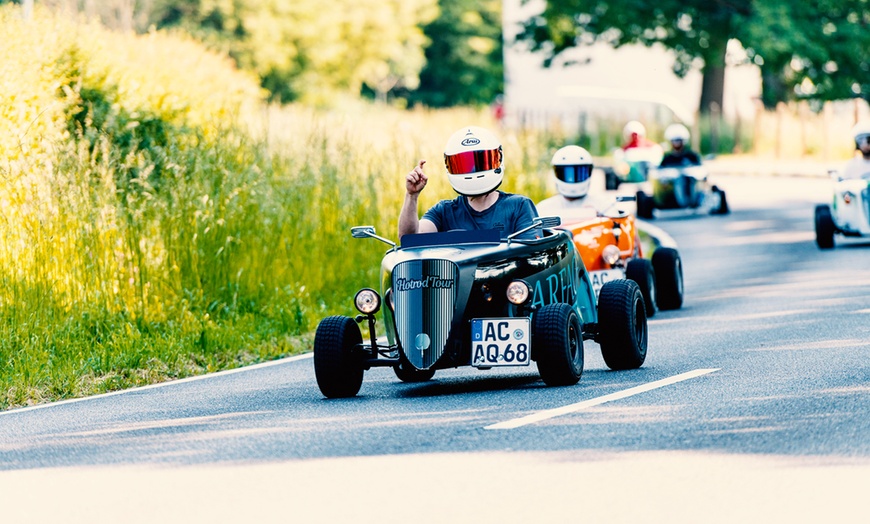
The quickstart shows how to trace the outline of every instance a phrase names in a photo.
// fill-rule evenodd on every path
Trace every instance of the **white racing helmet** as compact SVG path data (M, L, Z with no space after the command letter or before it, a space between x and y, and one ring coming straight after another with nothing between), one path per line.
M646 137L646 130L644 125L638 121L634 120L628 122L624 127L623 131L623 135L626 141L630 140L635 133L640 137Z
M584 197L588 193L591 183L591 177L593 166L592 155L585 149L574 144L560 148L554 155L551 162L553 167L558 192L567 198L572 199Z
M449 138L445 147L444 156L449 182L457 193L467 196L479 196L493 191L499 187L503 179L503 156L502 145L496 136L485 128L474 126L467 126L457 131Z
M852 131L852 135L856 145L856 148L860 148L860 144L862 141L870 139L870 120L866 120L864 121L860 121L853 126Z
M671 142L676 140L680 140L685 143L689 141L690 135L689 130L683 124L675 123L667 127L664 133L665 139Z

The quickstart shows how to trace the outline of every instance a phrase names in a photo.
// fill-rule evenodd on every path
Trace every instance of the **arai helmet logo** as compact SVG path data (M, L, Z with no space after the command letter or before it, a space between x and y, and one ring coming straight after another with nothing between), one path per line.
M480 140L474 137L468 137L470 138L465 138L461 143L462 146L472 146L480 144Z

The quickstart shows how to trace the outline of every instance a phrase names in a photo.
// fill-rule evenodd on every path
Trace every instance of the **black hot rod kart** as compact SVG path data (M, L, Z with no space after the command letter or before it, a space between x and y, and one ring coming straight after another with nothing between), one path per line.
M368 287L359 291L354 300L359 316L327 316L317 327L314 344L314 366L317 383L323 395L330 398L353 397L360 391L364 371L380 365L392 367L400 381L419 382L431 379L436 370L464 366L487 369L505 366L529 366L533 360L546 386L572 385L579 381L584 366L583 342L589 338L600 345L605 364L615 370L639 368L647 354L647 320L642 295L635 281L621 279L608 282L600 291L597 303L591 281L569 233L551 228L560 225L559 217L537 218L532 227L501 239L498 230L462 231L405 235L400 246L375 234L373 226L352 227L353 238L375 238L392 246L382 259L382 294ZM375 316L383 310L385 337L377 337ZM520 238L534 227L541 238Z

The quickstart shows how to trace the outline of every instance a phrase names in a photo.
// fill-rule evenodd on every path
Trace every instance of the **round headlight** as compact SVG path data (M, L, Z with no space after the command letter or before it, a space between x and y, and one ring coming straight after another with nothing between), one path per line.
M616 245L612 245L612 244L605 247L602 252L602 258L607 264L612 266L614 264L619 260L620 256L620 251Z
M524 303L528 300L530 292L528 285L522 281L513 281L508 285L506 293L508 301L515 305L519 305Z
M356 295L354 301L356 307L362 314L374 314L379 310L381 302L380 296L373 289L366 288L359 291Z

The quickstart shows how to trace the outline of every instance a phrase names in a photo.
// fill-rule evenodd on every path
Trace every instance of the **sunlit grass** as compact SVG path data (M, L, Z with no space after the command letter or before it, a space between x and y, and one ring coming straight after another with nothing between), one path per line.
M42 12L26 23L8 6L0 9L0 30L5 34L0 53L0 299L0 409L92 394L262 361L309 350L311 334L320 318L333 313L350 313L353 294L362 286L377 287L383 244L350 239L349 228L355 225L374 225L384 236L395 237L397 215L404 195L404 176L419 159L427 159L431 182L421 200L421 208L455 195L443 175L442 150L448 135L464 124L495 126L487 112L469 109L403 111L351 102L329 113L298 107L267 107L251 79L187 40L160 33L123 37L94 26L73 25ZM504 190L524 193L539 201L547 191L547 162L561 139L541 133L503 133L507 175Z

